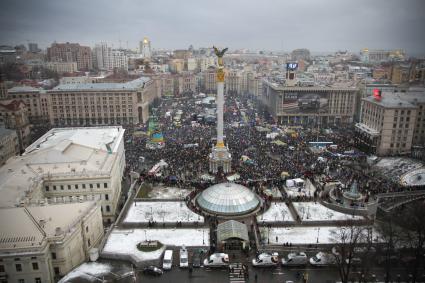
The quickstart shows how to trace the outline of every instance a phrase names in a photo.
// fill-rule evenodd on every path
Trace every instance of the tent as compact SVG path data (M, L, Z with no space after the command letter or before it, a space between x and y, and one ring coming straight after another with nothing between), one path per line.
M233 174L225 178L229 181L232 182L240 179L240 175L236 173L234 174Z
M287 144L286 143L279 140L275 140L270 143L275 144L279 146L287 146Z

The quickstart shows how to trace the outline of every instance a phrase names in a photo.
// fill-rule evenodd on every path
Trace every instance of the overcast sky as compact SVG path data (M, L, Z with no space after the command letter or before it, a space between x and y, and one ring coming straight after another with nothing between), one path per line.
M44 48L54 42L78 42L92 47L96 42L105 41L119 47L120 40L123 47L136 48L140 40L145 36L151 39L152 47L169 49L186 48L192 43L194 47L227 46L232 49L246 48L256 50L290 50L304 47L317 52L344 50L358 51L363 47L388 49L393 48L403 48L410 54L425 54L425 1L418 0L254 0L106 0L0 0L0 44L13 44L35 42Z

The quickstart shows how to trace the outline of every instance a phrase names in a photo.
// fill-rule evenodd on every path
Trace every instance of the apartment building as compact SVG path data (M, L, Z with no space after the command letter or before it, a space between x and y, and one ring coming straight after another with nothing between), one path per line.
M93 68L92 60L92 56L90 47L85 46L81 46L77 43L72 43L66 42L68 43L52 43L51 47L47 48L47 57L48 61L63 62L76 62L78 70L89 70Z
M45 66L46 66L46 68L55 72L59 74L69 73L73 73L78 71L77 64L76 62L47 62Z

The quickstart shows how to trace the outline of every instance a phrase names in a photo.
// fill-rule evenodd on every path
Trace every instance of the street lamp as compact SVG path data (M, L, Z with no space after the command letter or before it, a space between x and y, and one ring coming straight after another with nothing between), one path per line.
M319 237L320 227L318 227L317 241L318 244L319 242Z
M205 245L204 234L205 230L202 230L203 234L203 245Z
M147 241L147 232L145 228L144 232L145 236L145 241Z

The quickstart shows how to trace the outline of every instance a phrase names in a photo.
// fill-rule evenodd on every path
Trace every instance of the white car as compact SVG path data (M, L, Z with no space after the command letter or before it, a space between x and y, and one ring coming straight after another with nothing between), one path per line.
M319 252L314 256L310 258L310 264L314 266L325 266L334 265L336 264L336 260L335 255L331 253Z
M262 253L252 260L252 265L255 267L265 267L276 266L279 264L278 253L274 252L276 253Z
M308 259L306 254L303 252L298 252L296 253L290 253L288 254L286 259L284 258L281 260L282 266L302 266L307 264L308 263Z
M214 253L204 260L204 266L207 267L224 267L229 265L229 258L228 254L222 253Z
M173 252L172 250L166 250L164 254L163 261L163 270L171 270L172 266Z
M184 244L180 250L180 268L188 268L189 264L188 259L188 252Z

